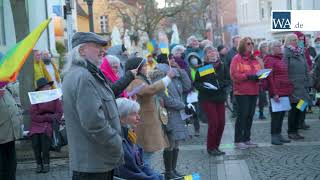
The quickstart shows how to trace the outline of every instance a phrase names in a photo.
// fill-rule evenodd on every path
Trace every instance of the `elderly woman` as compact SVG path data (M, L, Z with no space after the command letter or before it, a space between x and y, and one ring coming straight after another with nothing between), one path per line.
M281 47L281 43L277 40L275 40L270 42L268 46L271 53L264 57L265 68L273 69L267 79L268 85L269 96L276 102L280 102L280 97L286 97L290 96L293 90L293 86L289 79L288 74L288 65L283 61L282 56L283 58ZM282 136L281 133L283 120L285 115L285 111L276 112L272 112L272 108L270 105L271 119L271 143L275 145L281 145L284 143L289 143L290 141Z
M138 143L142 146L145 152L144 160L149 164L151 157L154 152L161 150L167 146L166 138L164 132L163 132L161 123L159 119L159 110L157 105L157 101L156 94L162 91L164 91L171 81L174 76L173 72L169 71L166 76L156 82L152 83L147 76L147 66L145 60L139 57L134 57L136 58L129 59L125 66L126 71L138 68L138 73L135 79L130 84L127 89L128 93L132 91L136 88L141 87L143 88L136 94L137 100L141 106L140 117L141 117L141 121L137 126L136 130Z
M162 180L163 176L159 175L150 168L149 165L143 162L143 150L137 142L137 136L134 130L137 126L140 120L139 111L141 106L137 102L124 98L120 98L116 100L119 111L120 118L120 122L122 127L123 137L123 141L124 156L125 164L121 166L115 170L115 175L121 178L127 179L142 180Z
M163 155L164 162L165 168L165 178L168 179L176 178L182 175L176 171L176 169L179 151L179 143L183 140L188 139L188 131L184 121L181 116L181 111L185 111L186 106L183 99L183 92L191 88L191 82L186 72L177 65L173 58L166 58L163 56L157 59L156 71L149 77L154 81L164 77L166 73L171 70L174 72L174 76L172 79L172 83L169 84L165 92L161 92L160 95L164 102L164 106L168 113L168 123L166 126L166 133L168 137L170 146L164 150Z
M53 123L61 124L62 110L62 105L61 100L57 99L52 101L38 104L34 104L30 106L31 124L30 132L29 134L31 138L32 142L32 146L34 153L37 165L36 169L36 173L45 173L49 172L50 168L49 166L50 162L50 156L49 149L51 144L51 140L53 133ZM37 82L37 86L36 91L43 91L52 89L53 81L48 82L47 78L40 78Z
M171 54L172 54L175 61L179 66L181 68L185 70L188 74L191 79L189 64L188 66L188 64L185 60L184 62L184 53L186 49L184 46L180 45L176 45L173 49L172 47Z
M195 36L190 36L187 40L187 42L186 47L187 47L185 51L185 56L186 58L189 54L190 53L194 52L197 53L200 58L203 58L203 50L200 46L200 44L198 40Z
M120 96L123 97L127 97L127 92L123 90L131 83L129 82L133 81L135 75L135 71L127 72L120 79L120 61L117 57L112 55L108 55L108 56L102 58L102 63L100 66L100 68L102 72L106 78L110 83L110 85L115 94L116 97Z
M262 120L266 119L266 117L264 115L264 108L267 104L267 95L265 90L263 89L262 84L260 84L259 95L258 99L259 111L259 119ZM260 64L262 68L264 68L264 64L263 59L269 52L268 47L268 41L264 41L260 42L258 47L259 53L260 54L256 57Z
M226 99L226 88L228 84L226 80L227 78L227 72L224 64L220 61L218 50L211 46L207 46L204 50L205 54L204 63L204 67L207 67L211 65L215 72L205 75L200 72L202 68L199 68L196 74L195 79L195 86L199 93L199 100L202 107L207 117L208 121L207 144L207 152L211 155L216 156L226 154L218 149L219 147L224 129L225 123L225 107L224 103ZM216 87L216 89L211 89L207 87L207 82Z
M298 46L298 39L297 35L293 34L288 34L285 40L284 55L284 59L288 67L289 80L292 82L294 87L292 95L290 97L291 105L292 109L289 111L288 122L288 137L293 140L304 139L298 132L299 123L305 121L306 109L298 109L297 106L298 103L304 101L309 104L311 101L308 92L309 85L310 80L308 74L308 66L305 59L304 53L304 49Z
M238 110L237 119L235 123L235 142L236 148L241 149L246 149L250 147L257 147L257 145L250 140L252 123L255 112L256 103L259 92L259 79L256 74L261 68L260 64L253 55L254 43L250 37L245 37L239 41L238 53L233 59L231 64L230 71L231 78L233 82L233 91L238 106Z

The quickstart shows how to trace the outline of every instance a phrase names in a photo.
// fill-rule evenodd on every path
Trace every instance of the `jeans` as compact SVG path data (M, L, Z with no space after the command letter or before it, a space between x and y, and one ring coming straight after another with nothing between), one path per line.
M3 144L0 144L0 180L15 180L16 173L16 169L17 163L16 158L15 141L11 141Z
M93 173L81 172L73 171L72 180L113 180L113 170L108 172L102 173Z
M42 134L35 134L31 136L32 146L34 153L35 158L38 165L45 164L49 164L50 162L50 153L49 151L51 143L51 138L44 133L40 133Z
M235 143L245 142L250 141L252 123L255 112L256 104L257 100L257 96L253 95L236 95L235 98L238 106L237 117L235 124Z

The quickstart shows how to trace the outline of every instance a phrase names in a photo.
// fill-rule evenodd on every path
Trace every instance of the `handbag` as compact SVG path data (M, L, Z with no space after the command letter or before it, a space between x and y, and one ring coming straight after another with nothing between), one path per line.
M54 121L53 119L53 123L52 125L53 131L51 143L50 150L53 151L60 152L62 147L68 144L66 129L65 125L63 122L61 125L57 122L56 118Z

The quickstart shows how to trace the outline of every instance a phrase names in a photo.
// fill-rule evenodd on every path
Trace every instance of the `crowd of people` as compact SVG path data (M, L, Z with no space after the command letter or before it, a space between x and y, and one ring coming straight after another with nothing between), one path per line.
M315 38L315 49L310 45L305 35L299 32L288 34L283 43L277 40L261 41L257 47L250 37L233 36L230 50L224 44L214 48L212 41L206 40L200 41L194 36L190 36L185 46L181 44L172 44L168 55L159 49L149 53L143 58L134 53L130 56L124 45L116 46L106 49L107 41L96 34L88 32L76 32L72 39L72 48L69 52L61 75L49 52L34 50L34 81L35 91L44 91L62 87L63 97L53 101L32 105L29 110L31 118L29 133L36 162L36 173L46 173L50 171L50 150L54 126L66 123L70 168L73 180L104 179L111 179L115 176L125 179L144 179L157 180L184 177L177 169L179 153L179 147L182 141L187 141L191 136L200 137L200 122L208 123L207 138L207 151L210 156L220 156L226 154L219 148L223 134L226 118L226 102L232 102L231 118L235 118L235 148L242 150L258 146L251 138L251 130L258 100L260 120L266 119L264 107L268 105L271 116L271 144L280 145L305 138L298 130L311 128L305 122L307 108L303 109L298 105L303 101L311 108L313 104L310 92L320 90L320 38ZM0 112L5 116L1 118L0 141L0 179L14 179L16 166L15 141L21 138L21 107L17 90L18 83L0 83ZM284 97L289 97L291 108L288 112L288 138L283 136L281 130L286 111L273 111L271 100L279 104ZM154 152L163 151L164 173L157 172L150 166ZM273 69L267 78L261 79L257 72L263 69ZM194 133L190 133L186 124L193 123Z

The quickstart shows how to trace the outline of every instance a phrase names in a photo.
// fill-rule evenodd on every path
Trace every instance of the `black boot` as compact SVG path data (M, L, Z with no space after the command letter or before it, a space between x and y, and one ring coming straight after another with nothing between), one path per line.
M43 166L42 173L48 173L50 170L50 165L48 164L44 164Z
M36 173L41 173L43 168L42 165L43 164L37 164L36 169Z
M163 158L165 167L165 171L164 176L165 174L165 180L169 180L172 179L177 178L177 177L173 171L172 161L173 157L173 151L165 150L163 152Z
M173 153L172 164L173 171L176 176L180 177L185 176L180 173L176 171L177 162L178 158L179 150L177 147L177 149L173 149Z

